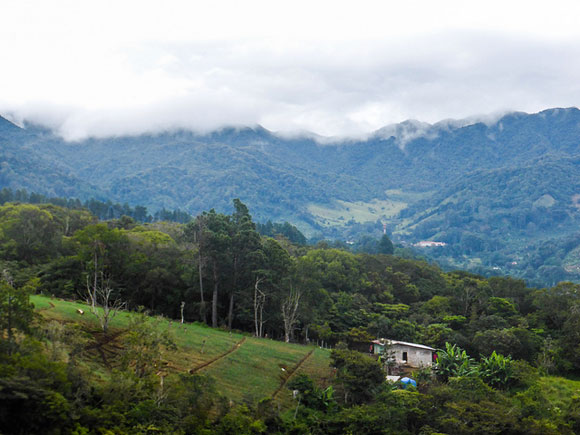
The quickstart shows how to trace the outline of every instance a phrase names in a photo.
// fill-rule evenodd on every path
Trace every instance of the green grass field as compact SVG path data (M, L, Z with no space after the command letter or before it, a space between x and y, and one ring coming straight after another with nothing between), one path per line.
M282 386L296 372L306 373L322 385L326 384L331 375L328 350L296 344L289 344L273 340L256 338L192 323L183 324L165 319L160 322L160 326L170 330L178 350L166 353L169 369L177 374L192 371L209 375L215 379L219 392L234 402L245 400L257 400L277 394L275 398L284 406L292 404L289 400L291 393ZM31 299L36 309L45 319L68 323L72 322L81 324L85 330L99 334L99 325L96 317L91 314L86 304L55 299L34 295ZM110 323L110 335L119 334L118 346L122 346L122 333L127 327L132 314L128 312L120 312ZM84 315L79 315L78 309L84 310Z
M389 199L375 199L369 202L350 202L339 200L334 201L332 205L308 204L308 210L315 218L320 225L329 226L343 225L352 220L361 223L379 219L387 221L393 217L408 205L406 203Z

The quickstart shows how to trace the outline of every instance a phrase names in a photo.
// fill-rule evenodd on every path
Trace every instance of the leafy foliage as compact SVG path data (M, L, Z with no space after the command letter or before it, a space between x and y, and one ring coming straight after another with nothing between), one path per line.
M140 222L166 219L183 223L207 208L225 213L231 210L230 197L242 197L263 224L263 235L282 234L299 244L304 240L291 224L269 225L268 220L289 221L310 236L360 240L356 249L370 253L392 253L390 245L381 246L363 236L370 235L375 240L382 235L382 222L387 221L389 230L406 242L434 239L447 242L447 246L421 252L449 268L467 268L487 275L510 274L538 285L554 285L559 281L580 279L578 270L580 242L577 235L579 178L578 142L580 110L573 108L546 110L538 114L509 113L491 124L473 123L461 126L444 123L423 127L425 134L403 143L389 131L383 129L363 140L347 143L340 141L322 146L308 137L282 138L262 128L228 128L202 135L184 131L165 132L157 135L92 139L71 145L42 128L30 124L24 130L2 118L0 124L1 187L11 188L12 197L4 190L0 200L41 202L58 195L57 205L79 208L81 204L102 219L120 219L124 214ZM337 204L368 204L370 216L349 221L346 216L339 216L340 227L330 226L325 216L312 213L311 204L332 208ZM400 215L376 209L375 200L403 204ZM399 126L404 130L417 127L411 122ZM38 193L26 195L23 189Z
M436 365L434 369L437 374L437 376L443 380L447 380L451 377L471 376L477 373L477 369L474 360L468 356L465 350L463 350L454 344L446 343L446 350L437 350L437 356Z
M512 366L513 362L510 356L506 357L493 351L489 357L482 357L478 367L478 375L490 386L495 387L506 388L512 380L513 376L513 370Z
M7 342L0 342L0 347L5 344L9 353L12 353L15 347L15 335L18 331L23 332L28 332L34 315L33 312L34 307L30 302L29 297L32 285L28 285L21 288L15 288L10 273L5 269L0 277L0 334L7 337Z
M11 249L21 241L12 239L10 231L1 233L0 264L14 274L5 276L0 289L0 323L4 340L0 350L0 395L5 405L0 412L0 429L3 433L38 432L168 433L342 433L349 430L373 433L497 433L571 433L577 426L577 383L559 377L541 378L544 373L579 374L579 285L567 281L541 290L526 287L523 281L498 277L487 279L469 272L446 272L424 262L383 254L354 253L326 245L301 246L259 235L245 204L235 200L232 215L209 211L186 225L153 223L142 225L128 219L98 223L84 212L44 205L31 208L11 203L0 208L9 218L4 228L32 226L42 216L38 237L54 241L52 251ZM214 302L217 324L261 335L335 347L331 359L335 375L314 381L300 374L313 360L301 359L308 351L281 352L282 343L255 337L252 351L236 345L243 336L231 331L221 342L205 343L207 326L196 326L197 335L188 335L187 324L172 328L175 334L189 343L179 357L166 321L137 314L120 313L115 328L95 339L85 319L68 303L72 324L46 323L34 317L28 295L37 290L60 296L77 296L95 271L108 276L132 309L139 305L175 320L205 322L202 299ZM423 370L416 391L388 390L380 364L366 354L369 341L378 336L446 347L439 352L434 379ZM298 390L298 404L281 401L281 407L253 393L269 390L233 385L242 361L248 361L243 373L248 383L272 383L270 391ZM301 291L292 326L286 325L283 306L291 289ZM208 372L220 374L215 380L187 371L227 352ZM257 333L254 299L256 285L264 296L261 321L264 331ZM283 355L297 371L287 371L288 365L270 367L266 378L264 361ZM96 362L93 351L110 343L114 350L107 363ZM216 385L237 392L239 400L230 402L216 393ZM38 297L47 312L64 302ZM26 408L35 414L27 420ZM481 354L479 362L468 356ZM168 353L177 359L169 364Z
M346 349L334 349L331 355L331 363L337 370L337 379L342 387L344 395L344 402L358 404L370 401L384 388L384 375L379 364L367 356L355 351L351 351Z

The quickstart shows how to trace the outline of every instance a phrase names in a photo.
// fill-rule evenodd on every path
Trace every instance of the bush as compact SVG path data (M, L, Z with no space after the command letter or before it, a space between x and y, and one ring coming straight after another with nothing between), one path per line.
M341 349L335 349L331 354L331 363L337 370L337 378L344 390L344 402L358 404L371 401L379 392L385 388L385 379L384 374L378 362L367 356L359 352Z

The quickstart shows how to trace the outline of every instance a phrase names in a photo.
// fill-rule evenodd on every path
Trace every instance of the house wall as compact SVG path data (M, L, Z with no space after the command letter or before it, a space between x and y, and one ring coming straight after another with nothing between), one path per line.
M424 349L408 346L396 344L391 347L391 351L394 352L395 359L399 363L403 363L403 352L407 352L407 364L413 367L430 366L432 365L432 353L429 349Z

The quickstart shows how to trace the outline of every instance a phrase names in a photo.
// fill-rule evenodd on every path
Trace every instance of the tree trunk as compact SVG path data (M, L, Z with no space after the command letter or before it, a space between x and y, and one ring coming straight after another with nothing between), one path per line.
M230 306L228 309L228 328L231 332L232 328L232 322L234 315L234 294L236 290L236 286L238 285L238 274L237 270L238 266L237 267L238 262L237 258L234 258L234 277L232 285L232 289L230 291Z
M11 288L8 298L8 313L7 320L8 318L7 324L8 332L9 352L8 350L9 355L12 355L13 349L13 341L12 320L12 290Z
M259 337L258 316L258 298L257 300L258 285L259 281L257 277L254 289L254 302L253 306L254 310L254 320L255 332L255 336Z
M229 309L228 314L228 328L231 332L232 326L233 316L234 296L234 292L232 291L230 295Z
M297 320L298 309L301 296L301 292L293 287L291 285L289 296L282 302L282 314L284 329L285 342L290 342L290 338L293 334L293 330Z
M259 329L259 333L258 337L263 337L263 329L264 323L262 319L263 319L263 304L260 308L260 313L259 317L260 317Z
M234 256L234 266L233 281L231 290L229 306L228 315L228 329L230 330L232 329L233 313L234 299L234 295L237 285L237 281L238 271L237 273L238 265L238 258Z
M217 312L218 294L219 286L217 268L215 264L214 263L213 271L214 285L212 303L212 327L217 328L218 325Z
M263 278L256 277L256 280L254 288L254 312L255 334L258 337L262 337L263 331L263 309L265 301L265 294L259 290L259 284Z
M92 307L93 311L95 308L95 304L96 298L98 273L97 270L98 269L97 264L97 242L95 242L94 261L94 277L93 290Z
M203 282L202 270L202 266L201 245L199 248L199 259L198 264L199 276L200 298L201 303L200 304L200 312L204 323L207 323L206 309L204 297Z

